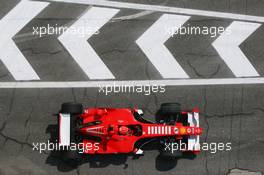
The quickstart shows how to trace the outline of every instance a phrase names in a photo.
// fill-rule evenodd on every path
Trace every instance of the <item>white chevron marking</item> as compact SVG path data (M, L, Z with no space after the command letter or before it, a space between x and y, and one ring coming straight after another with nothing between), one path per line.
M261 24L255 23L244 22L234 21L228 27L225 32L221 34L221 36L216 39L212 44L222 58L237 78L238 77L242 77L259 76L259 75L255 69L241 50L240 51L239 45L249 37L255 30L261 26ZM231 31L231 34L227 33L227 31Z
M65 31L67 32L59 37L60 41L72 56L82 69L87 75L91 79L113 79L115 78L107 67L96 53L95 51L87 41L91 36L95 33L115 15L120 11L118 9L93 7L87 11L80 19L71 26L68 30L74 31L74 30L83 28L88 29L92 29L93 32L89 32L84 35L78 35Z
M0 58L9 71L11 73L15 80L38 80L40 79L37 74L23 55L16 45L12 39L19 31L37 15L46 7L50 4L49 3L43 2L36 2L24 0L18 3L7 15L0 20L0 39L1 43L0 44Z
M190 17L188 16L174 15L168 14L164 14L136 41L138 45L146 55L151 62L164 78L189 78L189 77L178 63L170 52L165 46L164 43L171 37L171 33L173 33L179 29ZM171 32L168 32L167 28L171 30Z

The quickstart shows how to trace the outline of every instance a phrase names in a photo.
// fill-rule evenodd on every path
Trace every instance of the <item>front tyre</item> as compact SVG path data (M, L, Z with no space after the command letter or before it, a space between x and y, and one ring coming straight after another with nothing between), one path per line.
M178 159L176 158L181 158L183 157L183 153L179 148L179 142L178 142L173 138L166 138L162 140L161 139L160 150L160 156L164 158L172 159L174 158ZM174 144L177 144L177 149L174 148L176 148Z
M78 153L78 151L72 150L65 150L63 153L63 158L65 161L80 162L82 159L82 154Z
M168 125L174 125L178 122L180 122L182 116L181 115L181 104L179 103L162 103L159 112L159 118L158 122L161 123ZM161 138L160 141L160 155L162 158L171 159L175 159L180 158L183 156L183 152L180 150L179 149L177 150L174 149L174 143L178 143L178 141L173 137L169 137L165 138ZM170 145L169 146L169 147L166 146Z

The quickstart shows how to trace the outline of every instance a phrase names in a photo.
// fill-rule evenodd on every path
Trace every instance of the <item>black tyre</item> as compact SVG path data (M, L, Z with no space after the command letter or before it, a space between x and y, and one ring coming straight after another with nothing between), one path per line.
M78 153L78 151L74 151L66 150L68 151L64 151L63 154L63 159L66 161L71 161L78 162L82 160L82 154Z
M81 114L83 112L83 108L82 104L78 103L75 103L70 102L66 103L63 103L61 107L61 113L65 113L76 114Z
M181 109L181 105L178 103L163 103L160 108L156 116L156 121L159 123L163 123L171 125L174 125L178 120L180 115Z
M164 158L170 158L168 159L173 158L179 158L183 157L183 152L179 151L176 151L172 152L165 150L167 151L164 150L160 152L160 155Z
M181 104L177 103L163 103L162 105L161 103L160 112L163 114L176 114L181 112Z
M160 156L162 156L164 158L179 158L183 157L183 152L180 150L174 150L172 151L173 146L171 145L176 142L179 143L174 139L176 138L166 138L161 140L160 149ZM166 144L170 143L170 145L168 149L165 143L168 143Z

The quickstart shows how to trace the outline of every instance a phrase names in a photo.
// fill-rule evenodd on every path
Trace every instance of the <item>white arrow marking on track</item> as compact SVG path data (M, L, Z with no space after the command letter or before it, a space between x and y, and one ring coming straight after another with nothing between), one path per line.
M23 55L17 47L12 38L18 32L29 22L47 6L49 5L49 3L43 2L35 2L24 0L19 3L4 17L0 21L0 58L12 75L16 80L40 80L37 74Z
M71 26L68 30L72 31L76 31L78 29L89 29L93 30L83 35L78 34L69 32L62 34L59 38L60 41L79 65L86 74L90 79L113 79L115 78L107 67L96 53L87 40L101 28L105 24L114 16L120 11L118 9L102 8L97 7L93 7L85 13L80 19Z
M249 37L255 30L261 26L261 24L255 23L244 22L234 21L227 28L221 35L221 36L214 41L212 45L217 51L222 58L229 67L236 77L241 77L260 76L244 54L243 53L239 47L239 45ZM227 32L230 31L230 33Z
M172 33L176 32L190 17L188 16L165 14L164 14L139 38L136 42L152 63L160 73L163 78L189 78L189 77L182 68L169 51L164 44L172 35Z

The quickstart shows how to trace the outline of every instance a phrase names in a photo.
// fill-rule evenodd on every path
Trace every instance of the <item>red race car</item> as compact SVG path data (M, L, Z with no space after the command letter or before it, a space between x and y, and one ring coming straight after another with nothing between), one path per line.
M72 158L80 154L78 153L91 154L108 154L131 153L137 155L142 155L143 153L142 146L153 140L158 140L160 144L160 151L163 156L181 157L183 152L191 152L195 154L199 153L200 149L199 140L199 136L202 132L202 128L199 125L199 110L196 108L189 111L182 111L179 103L163 103L157 113L156 118L156 122L149 121L143 118L143 112L141 109L121 108L89 108L83 109L82 104L70 103L63 103L58 117L59 135L59 147L78 148L73 150L67 150L68 155Z

